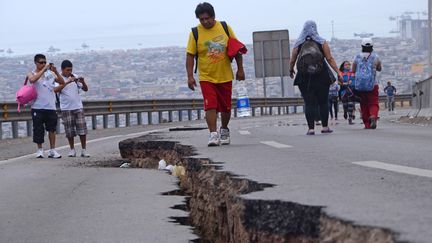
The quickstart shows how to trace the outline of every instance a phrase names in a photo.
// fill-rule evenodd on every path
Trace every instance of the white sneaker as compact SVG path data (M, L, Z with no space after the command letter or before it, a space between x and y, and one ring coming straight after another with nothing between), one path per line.
M44 158L44 153L43 149L38 149L36 153L36 158Z
M48 155L49 158L53 158L57 159L63 157L54 149L50 149Z
M82 149L81 152L81 157L90 157L90 154L85 150L87 149Z
M211 146L218 146L220 145L220 141L219 136L217 132L211 132L209 136L208 146L210 147Z
M221 145L226 145L230 144L230 130L226 128L220 128L220 141Z
M68 157L76 157L76 153L75 149L71 149L69 152Z

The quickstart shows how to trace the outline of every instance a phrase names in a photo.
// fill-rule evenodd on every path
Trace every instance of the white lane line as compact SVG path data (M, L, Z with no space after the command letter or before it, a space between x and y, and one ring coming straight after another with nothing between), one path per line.
M362 166L380 169L399 173L414 175L424 177L432 178L432 170L429 170L411 167L404 166L385 163L377 161L361 161L359 162L351 162L354 164Z
M92 143L98 142L111 139L118 138L122 137L126 139L126 138L136 136L146 135L150 133L157 132L165 131L169 130L169 128L166 128L162 129L157 129L148 131L133 133L122 135L115 135L107 137L100 138L87 141L87 144ZM7 164L23 159L28 158L33 158L35 155L35 153L31 153L33 154L29 154L18 157L13 158L4 160L0 160L0 165ZM57 147L56 150L60 150L69 148L69 145L64 145L66 146ZM80 143L75 143L76 146L80 145Z
M245 130L241 130L238 132L242 135L250 135L251 133L249 131Z
M273 141L261 141L260 143L276 148L292 148L292 146L280 143Z

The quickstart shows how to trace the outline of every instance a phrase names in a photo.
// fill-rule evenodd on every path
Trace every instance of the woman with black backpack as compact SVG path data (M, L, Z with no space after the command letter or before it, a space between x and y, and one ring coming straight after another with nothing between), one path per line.
M321 133L329 133L333 132L328 126L328 104L329 86L337 80L328 66L329 63L331 67L338 75L338 78L342 77L334 59L331 54L327 41L318 34L315 21L307 21L304 25L303 29L293 48L290 63L290 77L294 79L294 66L297 65L297 74L294 80L294 85L298 85L305 103L305 114L309 129L306 135L315 135L314 126L314 118L316 109L318 109L321 117L322 125Z

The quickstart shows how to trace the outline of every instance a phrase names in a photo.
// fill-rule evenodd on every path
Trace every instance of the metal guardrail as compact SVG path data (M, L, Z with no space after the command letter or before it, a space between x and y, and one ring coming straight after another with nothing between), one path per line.
M202 119L203 109L203 99L159 99L155 100L119 100L83 101L85 116L91 118L91 125L92 129L97 129L98 117L102 116L102 128L109 128L109 116L114 116L114 127L120 127L120 115L124 114L125 126L131 126L131 114L136 114L136 125L140 125L144 124L144 119L149 124L154 124L154 114L157 114L157 123L173 122L176 114L177 121L183 121L184 112L187 112L187 120L198 119ZM299 107L303 107L303 98L250 98L250 104L252 112L252 116L297 113ZM32 136L32 120L29 107L22 108L20 113L17 112L17 102L6 102L0 103L1 107L0 112L0 138L3 138L3 123L11 123L12 137L15 138L19 137L19 126L18 122L26 122L26 136ZM409 102L409 106L411 106L412 95L396 95L396 102L400 102L402 107L405 102ZM233 115L237 116L236 99L233 99L232 103L233 111ZM385 102L385 96L381 96L379 102ZM58 122L58 132L60 127L61 122ZM147 115L146 120L143 116L143 113Z

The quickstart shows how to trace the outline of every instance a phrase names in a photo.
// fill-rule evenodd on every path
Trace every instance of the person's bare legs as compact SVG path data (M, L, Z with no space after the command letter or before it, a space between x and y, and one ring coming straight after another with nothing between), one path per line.
M37 143L37 148L38 148L36 153L36 157L38 158L42 158L44 157L43 152L42 143Z
M48 132L48 136L50 145L50 149L55 149L56 141L56 132L50 132L52 131Z
M226 145L230 144L230 136L228 126L231 116L231 112L224 112L222 113L221 114L221 122L220 137L221 145Z
M68 142L71 150L74 149L74 137L68 137L67 140L68 138Z
M206 111L206 120L208 127L209 131L212 132L217 132L217 114L216 109L210 109Z
M228 125L231 117L231 112L222 112L221 115L221 127L225 129L228 129Z
M217 131L217 113L216 109L211 109L206 111L206 121L210 132L208 146L218 146L220 145L220 141L219 134Z
M48 136L50 145L50 149L48 157L58 159L62 157L55 149L56 143L56 132L54 131L50 132L48 132Z
M80 140L82 149L86 149L86 135L80 135L79 138L80 136Z

